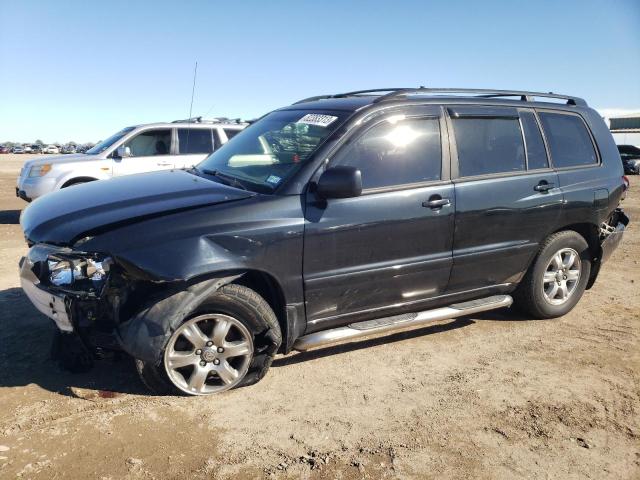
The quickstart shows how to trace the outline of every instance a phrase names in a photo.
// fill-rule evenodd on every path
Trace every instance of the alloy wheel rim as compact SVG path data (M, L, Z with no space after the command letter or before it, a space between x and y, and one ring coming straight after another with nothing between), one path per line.
M184 323L172 334L164 353L164 368L171 382L180 390L191 395L206 395L220 392L233 388L242 380L248 369L253 353L253 339L248 329L236 318L222 314L205 314L191 319Z
M547 302L553 305L562 305L570 299L577 289L580 280L581 272L581 260L579 254L573 248L563 248L554 254L548 264L543 275L543 283L542 288L544 297Z

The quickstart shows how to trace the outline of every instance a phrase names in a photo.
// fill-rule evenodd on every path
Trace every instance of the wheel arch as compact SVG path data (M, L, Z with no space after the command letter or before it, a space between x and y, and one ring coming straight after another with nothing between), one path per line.
M87 176L75 176L65 181L60 187L60 189L62 189L73 185L79 183L85 183L99 180L98 178Z
M582 236L589 246L592 266L589 279L586 288L587 290L592 287L596 279L600 269L602 255L602 251L599 234L599 227L592 223L578 223L567 225L554 231L552 234L564 231L574 231Z
M243 285L255 291L267 302L274 312L279 323L283 339L287 339L290 331L286 309L286 301L283 288L274 276L266 272L258 270L245 270L244 274L231 283ZM282 348L286 348L286 341L282 343Z
M182 282L168 282L164 284L158 284L158 289L149 303L136 304L132 307L133 315L118 328L121 345L126 346L125 350L137 358L148 360L157 354L162 343L161 338L157 344L141 346L146 342L138 334L141 323L154 323L160 327L156 333L163 332L159 337L165 337L176 322L168 321L167 317L185 318L204 304L209 296L226 284L238 284L254 290L266 301L274 312L284 339L288 339L293 328L289 321L293 321L287 313L284 291L277 279L267 272L251 269L234 269L232 270L218 271L192 278L187 283L187 289ZM280 347L287 352L289 341L284 341ZM144 328L145 333L157 328ZM184 300L180 297L185 293L187 294ZM152 313L145 309L153 309Z

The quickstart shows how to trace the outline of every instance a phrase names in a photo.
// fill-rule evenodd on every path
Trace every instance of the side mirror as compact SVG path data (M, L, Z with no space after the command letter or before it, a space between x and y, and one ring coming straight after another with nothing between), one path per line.
M130 147L126 146L119 146L117 149L116 153L118 158L130 157L131 156L131 152Z
M333 198L345 198L356 197L360 195L362 191L362 182L360 170L350 166L336 166L326 170L319 178L316 191L319 196L324 199Z

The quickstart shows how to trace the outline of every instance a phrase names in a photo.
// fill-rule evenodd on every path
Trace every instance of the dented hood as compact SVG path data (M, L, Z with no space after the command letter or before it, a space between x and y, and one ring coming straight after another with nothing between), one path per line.
M203 206L243 199L256 194L237 189L179 170L173 170L120 177L115 179L93 182L68 188L45 195L32 203L23 211L20 222L27 239L33 242L44 242L61 245L68 245L85 236L148 218Z

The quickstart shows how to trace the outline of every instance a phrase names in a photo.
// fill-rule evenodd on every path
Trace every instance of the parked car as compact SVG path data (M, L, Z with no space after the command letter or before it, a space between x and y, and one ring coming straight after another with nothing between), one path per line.
M529 92L419 89L390 90L383 96L376 90L315 97L267 114L191 170L172 170L119 178L55 192L25 208L20 221L31 250L21 262L21 286L37 308L56 322L65 345L83 345L63 352L121 349L134 357L143 381L156 392L204 395L254 383L264 376L276 353L302 350L509 306L513 302L533 319L555 318L570 311L596 279L601 266L620 242L629 219L619 207L625 185L617 148L603 119L580 98ZM93 359L85 354L62 357L68 365L88 367Z
M624 172L627 174L640 174L640 148L636 146L632 145L618 145L618 149L623 164Z
M16 194L28 202L50 192L79 184L121 176L152 171L188 168L198 163L222 145L227 142L229 137L247 126L243 122L217 119L213 121L205 121L196 119L167 123L159 123L127 127L91 148L85 154L67 155L55 158L37 159L26 162L17 181ZM50 153L48 146L45 153Z
M24 145L23 148L23 153L33 153L31 145Z
M32 146L31 144L31 153L38 154L42 153L42 146L37 144L33 144Z
M23 146L14 146L12 149L12 153L17 154L21 154L25 153L25 151Z
M59 148L55 145L49 145L45 147L44 147L42 151L42 153L49 154L59 154L60 152ZM27 165L26 163L25 166Z
M8 147L4 145L0 145L0 154L6 154L11 153L11 149Z
M77 153L77 149L75 145L67 145L63 147L61 153L66 154L73 154Z

